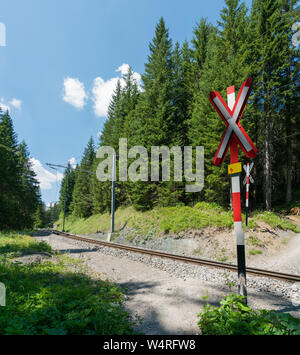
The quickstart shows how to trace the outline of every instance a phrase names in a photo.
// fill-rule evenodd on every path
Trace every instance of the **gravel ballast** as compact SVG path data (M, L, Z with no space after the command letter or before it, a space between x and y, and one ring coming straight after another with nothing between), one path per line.
M129 289L126 305L132 314L138 314L143 320L137 330L147 334L191 334L197 333L197 315L206 301L200 300L207 294L209 303L217 304L224 295L236 292L236 286L237 276L235 272L223 271L218 269L194 265L173 260L97 245L70 239L55 235L44 237L37 237L38 240L45 240L55 249L70 253L71 257L83 257L89 266L99 272ZM248 299L250 306L257 308L275 309L288 312L295 316L300 317L300 284L292 283L272 279L247 275ZM177 318L173 319L173 303L177 304L176 308ZM188 311L191 319L185 319ZM140 288L146 289L142 292L137 292ZM189 305L190 298L194 301ZM178 325L174 329L174 322ZM145 287L148 283L152 286Z

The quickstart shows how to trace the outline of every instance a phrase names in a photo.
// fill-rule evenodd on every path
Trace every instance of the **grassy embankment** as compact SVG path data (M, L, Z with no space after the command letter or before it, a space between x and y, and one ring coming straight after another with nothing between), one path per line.
M12 232L0 232L0 281L6 286L6 306L0 308L0 334L132 334L132 325L128 320L128 314L122 309L123 295L117 286L106 281L94 280L89 276L82 262L54 252L49 245L44 242L38 242L28 235ZM36 262L25 262L24 256L38 254L46 254L46 258Z
M199 202L193 207L186 206L166 207L156 208L150 211L143 212L135 211L132 207L120 208L116 211L115 218L115 230L118 231L125 228L130 229L133 238L135 235L152 236L159 236L167 233L174 234L191 229L202 229L207 227L226 228L231 229L233 226L233 217L231 212L214 203ZM65 229L71 233L80 234L88 234L98 232L106 233L110 227L110 213L103 213L105 214L94 215L86 219L81 219L70 215L66 220ZM257 228L260 221L265 223L274 229L291 230L299 233L300 231L293 223L286 218L278 214L264 211L265 212L257 212L252 215L248 222L248 229L253 229ZM58 221L60 229L62 225L62 215Z

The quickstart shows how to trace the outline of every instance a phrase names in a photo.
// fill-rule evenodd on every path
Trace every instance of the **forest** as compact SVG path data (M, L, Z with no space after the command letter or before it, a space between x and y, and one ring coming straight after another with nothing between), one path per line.
M0 162L1 166L0 173L0 230L11 229L19 230L52 226L53 222L58 218L59 210L59 206L55 205L52 209L47 210L41 198L39 183L35 173L32 168L29 151L25 141L19 143L14 128L12 119L8 111L4 112L0 109Z
M227 171L229 160L228 155L221 167L216 167L213 162L225 126L209 101L209 93L213 90L218 91L225 99L227 86L235 85L236 93L248 77L253 78L253 88L241 122L246 131L258 149L251 174L255 182L251 187L250 206L271 211L275 206L284 205L291 207L299 203L300 166L299 161L299 94L299 47L295 46L292 40L296 32L292 26L299 18L300 10L295 0L253 0L251 9L247 9L245 3L238 0L226 0L216 27L199 15L200 21L194 27L192 40L181 43L173 41L163 17L159 20L155 28L142 76L142 88L136 82L131 68L118 84L112 98L99 142L90 139L84 150L81 162L76 168L67 167L61 184L59 208L61 212L65 208L66 214L84 218L110 210L111 196L111 181L100 182L95 173L100 160L95 153L100 146L110 146L119 151L119 138L127 138L128 149L137 145L144 146L149 153L152 146L203 146L205 159L204 170L204 189L197 193L185 192L185 181L119 181L117 168L116 197L117 207L130 205L142 212L158 206L192 205L200 201L216 202L224 206L230 205L230 181ZM0 226L18 228L41 224L43 209L38 185L29 163L29 154L25 143L17 143L9 113L0 113L0 158L2 165L0 173ZM244 164L248 162L240 150L240 161Z

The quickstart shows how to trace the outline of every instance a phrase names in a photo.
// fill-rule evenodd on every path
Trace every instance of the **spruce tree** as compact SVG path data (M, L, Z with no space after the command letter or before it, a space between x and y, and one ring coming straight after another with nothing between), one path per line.
M36 178L36 175L32 168L32 165L30 161L30 157L27 145L24 140L21 144L19 144L17 153L18 155L18 164L20 175L20 215L19 220L22 226L28 228L32 227L33 223L34 214L41 200L39 184Z
M72 168L70 163L68 163L67 167L65 170L63 179L62 179L60 191L59 206L60 212L61 210L62 214L65 208L65 212L66 216L69 215L71 202L72 202L72 198L75 182L75 169Z
M275 178L273 166L274 162L275 150L274 142L276 139L276 133L280 128L280 97L281 93L279 88L281 79L281 67L284 66L284 55L285 49L282 45L282 40L285 35L282 29L282 14L280 1L266 0L257 0L253 1L252 20L255 23L254 32L256 38L255 43L257 54L256 63L256 90L259 90L260 101L258 102L259 108L259 115L263 124L263 143L262 147L263 157L263 175L264 179L263 184L264 204L266 209L270 211L272 204L272 182Z
M0 163L1 167L0 172L0 226L3 228L18 226L19 222L20 200L19 202L20 192L20 175L21 175L18 164L17 147L17 138L13 127L13 123L8 111L4 113L0 110Z
M70 209L71 209L73 214L76 216L84 218L91 216L93 208L92 183L92 177L93 173L92 169L95 157L95 151L93 138L91 137L84 151L82 159L77 171L76 174L75 182Z

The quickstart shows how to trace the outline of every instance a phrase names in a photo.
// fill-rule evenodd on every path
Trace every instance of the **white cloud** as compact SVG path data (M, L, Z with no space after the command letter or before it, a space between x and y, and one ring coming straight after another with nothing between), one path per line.
M122 76L128 73L129 68L130 68L129 64L124 63L115 71L117 72L121 72L121 74ZM136 82L139 88L140 90L141 88L141 79L142 79L140 74L136 72L133 72L133 78Z
M64 89L63 100L68 103L72 105L78 109L82 109L84 106L88 97L85 91L84 84L77 79L68 77L64 79Z
M7 110L10 111L11 111L11 106L19 110L21 109L22 101L15 98L14 97L11 101L7 102L9 103L5 102L4 98L0 98L0 107L2 111L6 112Z
M121 75L117 76L111 78L106 81L100 76L95 78L93 82L92 95L92 100L94 104L93 108L96 116L103 117L107 117L107 112L112 95L116 87L118 81L120 79L121 87L125 87L125 80L121 77L128 72L130 66L125 63L118 67L115 71ZM69 77L64 79L64 89L63 100L79 109L81 109L85 106L88 96L85 90L84 85L79 79ZM137 84L140 91L142 91L141 82L141 76L138 72L133 72L133 77Z
M52 184L58 181L61 181L63 177L63 174L59 172L56 174L53 173L44 168L40 162L40 161L34 158L31 158L30 161L32 165L32 169L33 169L37 176L37 180L39 181L41 190L48 190L52 188Z
M14 98L8 103L17 109L19 110L21 109L22 101L15 98Z
M73 157L71 158L70 158L68 162L69 162L72 167L75 168L76 166L76 159L77 158Z
M100 77L98 77L94 79L94 85L92 90L93 96L92 101L93 99L94 105L94 112L97 116L101 117L105 117L107 116L107 112L112 95L116 87L117 83L120 78L116 77L112 78L107 81L105 81ZM124 80L120 80L121 82L121 87L122 85L122 81Z
M107 112L112 95L116 87L118 80L120 80L121 87L125 87L125 81L120 77L114 77L105 81L102 77L97 77L94 79L94 83L92 91L93 97L92 99L94 103L94 112L97 116L102 117L107 117ZM129 69L129 64L124 63L115 71L121 73L121 75L125 75ZM141 76L138 72L134 72L133 77L136 81L140 90L141 90Z
M0 107L3 112L6 112L7 110L10 111L10 106L6 104L5 103L3 98L0 98Z
M100 138L102 137L102 131L100 131L97 133L97 137Z
M130 67L129 64L123 63L117 70L116 68L116 72L121 72L121 75L123 75L127 74Z

